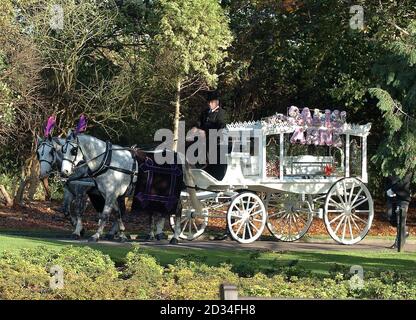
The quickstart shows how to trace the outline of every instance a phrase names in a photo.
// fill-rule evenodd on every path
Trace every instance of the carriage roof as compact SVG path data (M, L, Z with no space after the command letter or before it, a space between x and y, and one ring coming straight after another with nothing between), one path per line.
M229 131L242 131L261 130L262 134L266 135L286 133L291 133L295 131L300 126L292 124L286 121L277 123L270 118L265 119L256 121L238 122L231 123L226 126ZM364 137L368 136L370 132L372 123L368 123L364 125L349 123L344 123L340 128L340 134L357 136ZM304 124L303 128L307 129L309 127Z

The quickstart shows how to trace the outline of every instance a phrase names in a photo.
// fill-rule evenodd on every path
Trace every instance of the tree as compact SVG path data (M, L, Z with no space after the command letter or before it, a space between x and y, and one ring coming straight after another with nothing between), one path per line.
M377 1L343 1L321 0L302 1L244 0L223 0L223 5L230 13L231 29L235 35L235 39L229 50L230 64L220 82L228 94L228 105L232 107L233 118L241 120L256 119L277 112L286 112L287 107L293 104L316 107L345 108L349 113L349 121L376 120L379 114L369 112L368 89L374 81L371 67L383 53L382 44L393 40L400 31L398 26L406 25L415 15L415 4L412 0L394 1L385 0ZM350 7L354 4L362 4L364 9L364 30L354 30L350 28Z
M216 85L218 79L217 68L227 55L227 49L232 39L228 24L228 20L217 0L161 0L156 3L155 9L158 17L158 21L154 28L153 45L150 55L153 76L157 81L159 88L167 88L167 94L173 97L172 102L175 108L173 125L174 129L174 144L172 148L176 149L177 144L179 123L181 112L181 105L183 101L194 95L199 91Z
M379 77L380 81L379 87L370 88L370 93L380 100L377 105L383 114L385 132L384 139L381 144L376 155L373 160L381 166L382 172L385 176L393 174L404 176L407 171L416 169L416 57L416 22L412 22L407 28L400 28L402 36L392 43L386 46L387 52L374 68L375 75Z
M8 159L13 159L14 165L8 168L0 167L1 171L7 169L18 175L20 164L21 170L20 183L16 181L15 185L19 185L19 192L17 192L17 203L21 203L21 196L26 186L29 185L29 198L33 198L38 184L38 163L34 154L35 144L34 136L44 120L43 116L50 110L49 106L43 98L42 93L46 86L41 74L43 65L32 37L31 30L22 17L19 10L13 7L14 2L5 0L4 9L0 14L0 140L2 164L9 163Z

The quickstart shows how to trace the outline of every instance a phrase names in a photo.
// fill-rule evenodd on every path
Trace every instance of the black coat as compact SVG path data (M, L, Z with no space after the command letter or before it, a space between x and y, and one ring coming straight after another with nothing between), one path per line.
M397 199L401 201L405 201L410 202L411 198L410 184L411 184L413 177L413 172L408 172L402 179L399 177L395 176L391 176L387 178L387 185L386 189L392 189L393 192L397 195Z
M197 127L205 131L208 136L208 130L212 129L216 129L217 130L225 128L226 125L225 120L225 112L222 108L218 108L216 111L212 112L211 113L210 109L204 110L201 114L198 125Z

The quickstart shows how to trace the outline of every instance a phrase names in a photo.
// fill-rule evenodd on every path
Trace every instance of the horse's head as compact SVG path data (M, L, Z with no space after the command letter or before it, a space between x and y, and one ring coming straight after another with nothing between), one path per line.
M44 138L37 137L37 143L36 154L38 159L40 163L40 178L42 179L48 176L52 170L52 168L56 161L57 160L57 156L55 144L51 136L52 131L56 124L56 119L53 115L48 118L46 125L44 129Z
M80 161L84 160L83 154L80 148L79 144L78 135L86 130L87 124L87 120L85 115L81 115L79 121L75 130L71 130L67 136L66 141L62 148L63 159L62 163L61 172L62 175L68 177L74 172L74 168L78 165Z
M37 137L37 151L36 149L37 158L40 164L40 179L48 177L52 170L53 166L56 162L57 158L57 151L54 145L53 139L49 136L44 138Z
M61 174L66 177L70 176L74 171L75 167L79 164L79 162L83 160L83 155L81 150L80 150L78 138L75 132L72 131L67 137L65 144L62 147L62 152L63 158L61 170Z

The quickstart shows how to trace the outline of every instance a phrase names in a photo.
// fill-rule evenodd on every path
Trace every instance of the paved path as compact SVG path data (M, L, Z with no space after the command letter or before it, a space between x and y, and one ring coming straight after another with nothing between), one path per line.
M268 250L275 251L381 251L383 250L393 252L397 251L388 248L393 244L393 240L373 239L367 239L355 245L342 245L331 242L319 240L311 242L297 242L289 243L273 241L257 241L251 244L240 244L234 241L227 240L221 241L183 241L178 245L170 245L168 240L150 242L136 241L125 243L121 243L110 241L101 241L98 243L113 246L130 246L133 244L138 244L144 247L176 248L210 249L233 249L231 250L240 249ZM416 240L408 240L405 246L405 252L416 252ZM66 243L89 243L85 240L77 241L73 240L59 240Z

